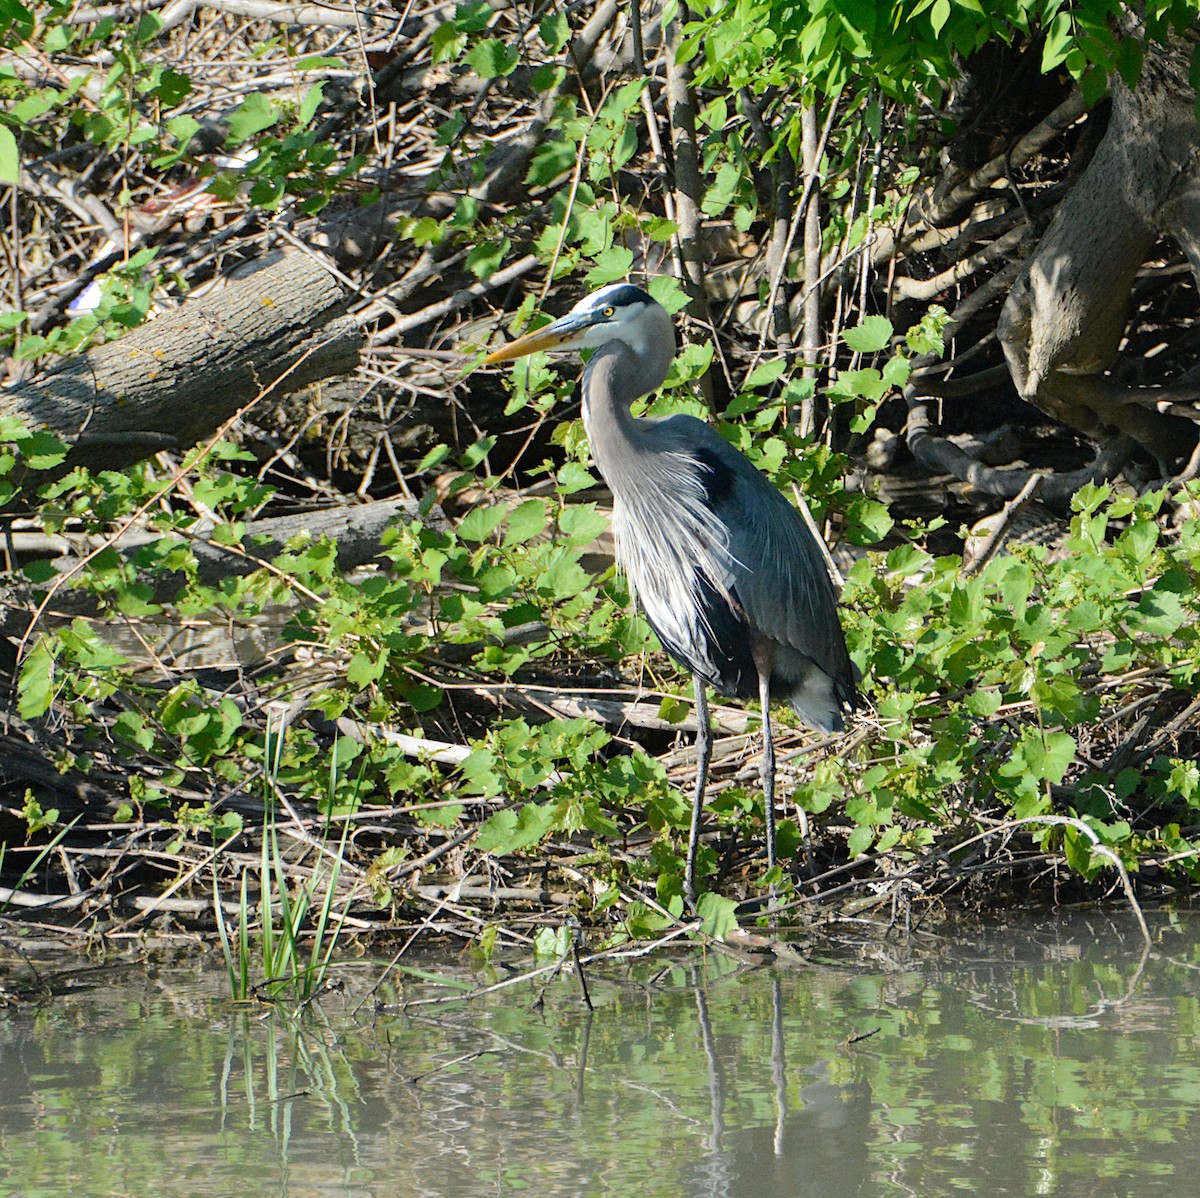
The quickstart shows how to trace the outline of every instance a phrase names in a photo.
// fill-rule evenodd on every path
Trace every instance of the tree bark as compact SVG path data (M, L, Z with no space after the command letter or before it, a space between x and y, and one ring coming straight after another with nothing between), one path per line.
M0 394L0 415L15 416L31 427L48 430L72 447L64 470L79 465L95 469L119 469L163 449L185 449L211 436L226 420L261 396L287 394L318 380L354 370L365 338L353 320L343 315L347 297L342 285L314 258L296 255L280 258L202 299L192 300L114 342L67 361L36 380L18 385Z
M1118 429L1166 464L1188 455L1196 436L1178 417L1160 415L1137 402L1137 390L1100 375L1114 364L1126 325L1132 285L1159 235L1170 235L1180 242L1200 280L1200 250L1191 220L1200 190L1200 131L1195 112L1195 95L1187 81L1187 58L1151 49L1135 92L1113 79L1113 112L1105 137L1091 162L1058 211L1013 288L1001 314L998 331L1017 391L1037 408L1100 441Z

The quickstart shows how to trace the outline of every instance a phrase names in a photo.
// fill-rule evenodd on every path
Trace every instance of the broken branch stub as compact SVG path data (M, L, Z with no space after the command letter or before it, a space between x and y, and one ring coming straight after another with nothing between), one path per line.
M327 377L348 373L356 367L365 339L354 320L344 315L348 296L339 281L313 257L297 255L276 259L203 299L185 300L179 307L119 340L68 360L37 379L0 392L0 415L15 416L31 427L48 430L72 447L64 470L80 464L93 469L120 469L162 449L185 449L211 436L221 425L260 396L286 394Z

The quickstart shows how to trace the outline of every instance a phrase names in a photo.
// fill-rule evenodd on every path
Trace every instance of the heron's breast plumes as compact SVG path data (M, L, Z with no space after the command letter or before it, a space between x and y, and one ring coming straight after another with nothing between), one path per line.
M608 480L614 492L613 528L618 563L626 573L640 607L668 651L717 685L730 668L717 659L731 650L729 623L744 621L735 589L735 562L730 553L726 527L708 505L706 492L696 460L684 453L661 453L630 464L638 471L636 487Z

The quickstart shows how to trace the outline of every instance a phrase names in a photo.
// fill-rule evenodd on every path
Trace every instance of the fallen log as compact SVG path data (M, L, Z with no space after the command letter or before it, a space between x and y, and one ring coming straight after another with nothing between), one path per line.
M223 423L261 396L286 394L325 378L354 370L365 337L354 320L344 315L348 296L342 286L317 259L301 254L275 259L205 298L184 301L179 307L120 339L68 360L42 376L0 392L0 416L14 416L31 427L50 431L72 448L63 470L80 465L95 469L121 469L163 449L186 449L212 435Z

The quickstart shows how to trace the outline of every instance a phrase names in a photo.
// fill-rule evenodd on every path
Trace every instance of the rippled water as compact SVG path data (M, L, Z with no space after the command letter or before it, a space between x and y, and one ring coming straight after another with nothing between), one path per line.
M0 1195L40 1196L395 1195L853 1195L1195 1195L1200 1189L1200 921L1185 912L1156 914L1150 955L1125 915L1021 916L897 942L852 934L820 947L810 965L745 966L721 956L591 966L588 977L595 1013L585 1009L574 977L525 982L474 1000L379 1011L358 1006L382 966L361 961L345 968L346 993L326 999L319 1016L302 1020L226 1006L222 971L195 965L95 969L48 1003L0 1009ZM380 992L389 1003L448 994L431 980L400 975ZM477 973L423 959L421 968L461 984L504 980L518 963ZM0 944L0 981L28 983L25 967Z

